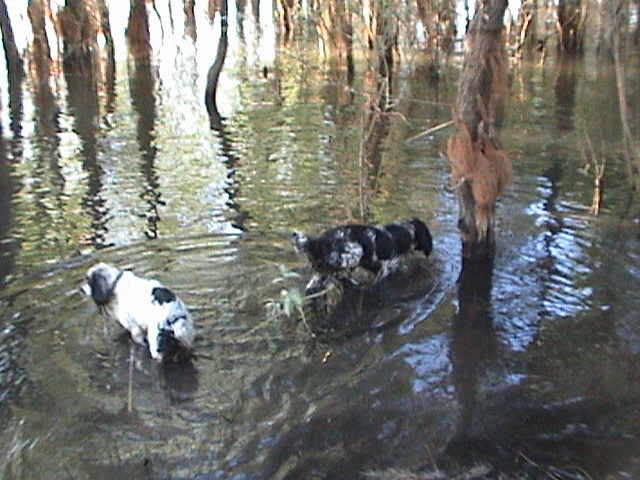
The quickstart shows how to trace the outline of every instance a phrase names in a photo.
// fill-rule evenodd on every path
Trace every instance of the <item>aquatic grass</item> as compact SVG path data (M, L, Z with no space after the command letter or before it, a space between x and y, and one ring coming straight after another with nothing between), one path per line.
M319 299L325 298L338 288L335 284L330 284L323 290L309 294L303 293L299 285L301 275L294 271L283 265L278 265L280 275L276 277L272 280L272 284L284 284L280 291L280 297L265 299L265 306L268 318L273 320L281 318L294 319L300 320L303 324L307 332L314 336L313 329L310 324L311 317L315 311L317 314L317 308L314 308L314 302Z

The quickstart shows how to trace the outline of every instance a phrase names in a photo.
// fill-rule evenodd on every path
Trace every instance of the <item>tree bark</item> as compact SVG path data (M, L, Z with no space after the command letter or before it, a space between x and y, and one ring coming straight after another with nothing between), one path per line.
M504 40L502 34L504 13L507 6L507 0L486 0L477 11L467 35L468 50L466 54L453 113L456 131L449 139L447 152L451 164L454 187L457 191L460 208L459 228L461 233L464 258L492 258L495 252L495 236L494 232L495 206L498 197L511 176L511 163L501 145L494 127L495 117L507 91L506 71L507 67Z

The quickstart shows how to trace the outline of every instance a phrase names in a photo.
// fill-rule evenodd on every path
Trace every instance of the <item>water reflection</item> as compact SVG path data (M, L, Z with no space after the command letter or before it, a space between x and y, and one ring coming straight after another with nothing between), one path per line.
M152 68L149 49L145 52L134 56L130 61L134 64L129 80L132 106L137 115L136 134L141 159L139 163L143 181L142 192L138 194L146 206L145 212L139 214L141 218L146 219L146 226L145 235L149 238L158 238L160 217L159 207L166 205L162 197L158 176L155 166L157 154L157 147L155 143L155 126L157 119L155 89L155 77L152 72Z
M0 417L3 421L1 478L138 478L364 478L364 471L390 468L420 471L495 460L506 469L520 453L537 462L574 463L598 473L632 472L637 459L640 380L637 282L640 278L637 223L614 216L626 184L621 165L610 162L611 190L600 218L587 215L591 187L578 172L584 162L570 143L576 112L611 104L613 92L584 79L579 68L554 78L551 68L533 67L513 85L520 94L506 112L504 137L517 159L517 179L499 207L499 252L494 265L465 265L459 278L455 199L441 189L450 175L438 134L407 146L403 140L425 126L448 120L451 84L427 84L419 68L395 72L392 91L397 98L391 116L388 101L366 104L364 91L381 86L376 76L365 79L340 62L325 62L299 45L280 47L264 78L259 51L271 40L253 15L242 17L246 45L237 46L230 27L229 55L220 84L220 114L212 125L202 102L202 65L211 66L210 25L198 24L197 36L187 36L180 21L165 30L162 56L128 61L103 79L66 71L53 90L33 72L18 95L29 113L11 110L13 143L0 142ZM326 335L313 338L293 319L268 317L263 302L279 296L278 265L311 275L293 254L287 234L293 229L316 230L359 217L362 185L367 188L367 214L376 222L421 215L436 232L434 258L370 292L350 291L326 319ZM183 297L198 319L197 359L186 367L158 367L143 349L137 350L76 293L86 267L100 258L162 279ZM371 135L368 181L361 182L360 146L363 114L381 119ZM602 137L614 136L608 121ZM231 2L244 12L248 2Z
M95 76L92 69L84 69L75 71L65 70L65 78L67 86L67 101L70 109L68 113L73 124L73 130L80 142L80 150L82 162L82 168L87 177L86 188L82 203L90 219L90 230L84 233L86 244L99 248L109 245L107 224L109 219L109 210L104 197L103 188L105 173L99 160L97 148L99 101ZM56 149L55 154L59 156L60 152Z
M452 369L452 381L460 407L460 417L457 423L454 435L446 449L449 455L464 458L465 454L467 439L472 433L482 389L486 387L487 377L492 369L496 370L500 348L500 343L494 330L492 307L492 298L493 260L475 261L464 259L458 283L458 310L453 319L449 357ZM498 382L493 378L490 382L495 386Z
M2 213L2 220L0 223L0 292L4 289L7 283L7 279L11 274L15 267L15 261L16 251L18 247L17 240L14 236L15 215L14 208L14 193L16 189L13 170L7 151L6 142L5 138L0 138L0 210Z
M574 111L576 103L576 90L578 86L578 80L577 69L580 68L576 59L568 59L558 65L555 80L554 90L555 96L555 118L557 127L561 133L571 132L574 128Z

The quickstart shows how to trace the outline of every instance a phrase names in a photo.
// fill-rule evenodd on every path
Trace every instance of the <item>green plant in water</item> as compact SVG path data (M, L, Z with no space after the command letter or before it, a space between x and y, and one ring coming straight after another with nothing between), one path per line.
M308 323L305 308L316 298L324 296L337 287L331 285L321 291L308 295L303 293L299 285L292 283L300 281L301 275L282 265L278 265L280 275L272 280L272 284L284 284L280 292L280 297L266 300L265 304L269 318L276 318L284 316L288 318L292 318L297 315L304 325L307 331L312 331Z
M302 276L282 265L277 265L281 274L272 280L272 284L285 284L280 292L280 298L273 299L268 299L266 302L267 311L270 317L278 317L283 315L291 319L296 312L300 317L305 325L307 325L304 309L306 298L297 285L290 285L293 280L299 280Z

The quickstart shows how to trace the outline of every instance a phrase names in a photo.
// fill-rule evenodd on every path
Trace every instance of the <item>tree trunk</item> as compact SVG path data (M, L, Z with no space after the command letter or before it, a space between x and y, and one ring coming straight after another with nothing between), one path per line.
M190 38L195 42L197 38L196 24L195 13L195 0L185 0L184 3L185 27L185 31Z
M498 197L511 176L511 164L498 139L494 126L494 118L507 91L506 71L507 67L504 40L502 34L504 13L507 6L507 0L487 0L477 11L467 35L468 50L466 54L453 114L457 131L448 140L448 156L451 163L453 181L458 195L460 209L459 228L461 232L464 258L490 258L494 256L495 244L494 224L495 218L495 205Z
M105 40L105 47L106 55L105 64L106 108L107 112L112 113L114 109L115 97L116 74L115 47L109 19L109 10L105 0L98 0L98 4L101 30Z
M559 35L558 44L559 50L569 53L578 53L582 52L584 44L585 28L585 16L583 13L583 6L581 0L559 0L557 10Z
M631 111L628 100L625 61L629 20L628 15L628 0L609 0L605 6L605 20L607 24L609 40L613 56L619 105L627 168L628 181L633 195L637 195L640 190L640 145L635 138L631 128L634 116Z
M20 130L23 115L22 84L24 77L24 69L23 62L16 45L14 36L5 1L0 0L0 26L2 33L2 38L5 54L6 65L8 77L9 106L11 122L11 131L17 136Z
M220 7L220 11L221 29L219 42L215 60L208 72L207 77L207 81L205 93L205 102L210 118L212 128L220 124L221 118L217 106L216 96L219 78L226 56L228 45L228 37L227 33L228 27L228 0L222 0Z
M395 19L394 11L390 5L384 1L375 1L376 15L376 45L378 52L378 68L380 76L389 78L393 69L394 58L393 51L397 43L398 36Z
M93 68L95 66L94 55L98 51L97 42L97 33L100 28L98 17L93 14L95 6L93 1L75 0L66 0L65 6L59 15L63 36L63 42L64 62L65 68L76 70L84 70Z
M131 0L130 11L126 33L130 51L135 56L140 54L150 56L150 38L148 14L145 0Z
M7 68L10 77L15 76L13 75L21 76L23 72L23 63L16 45L12 27L11 25L5 0L0 0L0 28L2 35L2 40L6 58Z

